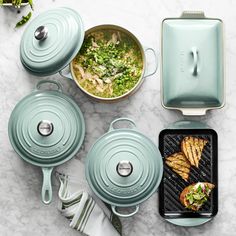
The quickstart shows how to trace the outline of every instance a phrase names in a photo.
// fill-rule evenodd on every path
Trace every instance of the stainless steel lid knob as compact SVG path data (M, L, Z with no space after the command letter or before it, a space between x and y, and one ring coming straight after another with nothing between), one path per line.
M117 172L120 176L125 177L129 176L132 172L133 171L133 167L131 163L129 161L123 160L125 161L120 161L117 166Z
M41 41L42 40L46 39L48 35L48 31L47 27L43 26L39 26L36 30L34 34L34 35L36 39Z
M37 129L40 135L45 136L49 136L53 131L53 125L50 121L44 120L43 120L39 122Z

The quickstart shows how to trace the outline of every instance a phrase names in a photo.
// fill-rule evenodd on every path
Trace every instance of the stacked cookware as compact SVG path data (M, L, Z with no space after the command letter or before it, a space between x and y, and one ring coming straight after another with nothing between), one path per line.
M218 187L217 176L217 134L205 124L186 120L172 124L160 134L160 151L150 139L137 130L135 122L125 117L112 122L108 131L96 141L89 151L86 158L86 177L89 185L95 194L102 200L110 205L113 212L119 216L124 217L132 216L138 212L140 204L151 196L160 187L160 213L167 220L175 224L186 226L199 225L212 219L217 212L217 191ZM174 109L182 111L183 115L205 115L207 110L223 107L225 101L224 96L224 66L223 43L223 25L221 20L217 19L206 18L202 12L184 12L180 18L167 18L162 23L162 32L161 97L163 106L168 109ZM53 167L59 165L72 158L79 150L84 139L85 127L83 116L78 106L73 100L63 93L59 83L47 80L39 82L35 91L20 101L13 111L9 123L9 136L13 147L20 157L32 164L42 167L44 178L42 190L42 198L45 203L51 203L52 193L50 178ZM65 74L65 69L80 50L85 34L82 21L78 13L70 8L57 8L43 13L34 19L25 31L21 41L20 54L23 66L31 73L37 76L47 76L59 72L65 77L73 79L73 70ZM187 134L204 136L210 140L210 152L208 156L204 154L205 162L209 161L209 165L211 176L207 177L217 186L211 198L212 205L206 210L208 214L191 214L181 207L170 209L174 206L171 202L177 196L175 191L169 192L168 188L178 186L173 182L172 175L168 176L167 167L163 163L163 158L170 150L178 148L177 142L179 137ZM58 86L53 90L41 89L41 85L47 82ZM173 133L176 140L168 141L170 147L166 148L166 141ZM126 128L117 128L116 123L126 122ZM123 208L135 208L130 212L123 211ZM145 57L144 50L139 42L143 57ZM145 77L145 66L141 77ZM179 179L175 177L174 181L178 183ZM199 179L203 181L203 177L199 175Z

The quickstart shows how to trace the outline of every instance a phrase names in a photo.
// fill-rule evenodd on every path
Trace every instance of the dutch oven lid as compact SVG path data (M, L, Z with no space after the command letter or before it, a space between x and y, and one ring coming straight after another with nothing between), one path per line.
M75 10L68 8L62 7L46 11L41 14L32 21L31 22L25 31L22 38L20 48L20 55L21 61L25 68L31 73L38 76L45 76L57 73L69 64L81 48L84 38L84 30L82 21L80 15Z
M136 130L134 122L132 120L125 118L120 118L111 123L109 131L96 141L88 153L86 161L86 177L90 186L97 196L113 206L124 207L137 205L151 196L157 189L161 180L163 172L163 166L161 154L153 142L148 138ZM114 129L113 127L114 123L121 120L129 121L132 125L132 128L126 128Z
M40 166L53 166L58 165L73 157L78 151L84 139L85 129L84 118L77 104L68 96L62 93L62 89L60 84L54 81L41 80L37 85L36 90L21 100L15 107L10 117L8 129L10 141L15 150L23 159L32 164ZM44 83L52 83L58 85L58 90L40 90L40 86Z

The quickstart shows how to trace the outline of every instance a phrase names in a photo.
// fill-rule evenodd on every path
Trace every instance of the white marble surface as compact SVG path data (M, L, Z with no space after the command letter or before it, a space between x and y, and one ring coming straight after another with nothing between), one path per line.
M183 10L202 10L210 17L218 17L224 20L225 26L226 57L227 103L226 107L221 110L210 112L201 119L215 129L219 136L219 212L214 221L200 227L192 228L185 228L177 227L165 222L158 214L157 206L157 194L143 204L139 213L132 218L123 220L124 236L151 236L164 235L168 236L181 235L200 235L204 236L219 235L231 236L236 234L236 159L235 148L236 118L236 81L235 77L236 71L236 16L235 12L236 6L236 1L232 0L219 1L211 0L198 1L194 0L121 0L117 1L103 0L84 1L80 0L35 0L35 11L33 17L46 10L58 6L69 6L79 11L83 19L86 29L97 24L110 23L120 25L128 29L136 35L144 45L153 47L159 54L160 32L162 18L179 16ZM40 199L40 193L42 177L40 169L27 164L20 159L13 150L8 140L7 129L8 120L12 110L16 103L33 89L39 79L28 74L21 65L19 58L19 42L25 28L14 30L15 23L20 16L8 9L0 9L0 158L0 235L34 236L47 235L79 235L79 233L69 228L67 220L60 216L56 208L57 194L54 184L54 202L49 206L43 205ZM48 78L59 81L63 84L65 93L70 94L78 103L84 114L87 128L84 146L76 158L85 158L86 152L94 141L106 131L110 122L115 118L122 116L127 116L135 120L140 130L150 137L157 145L158 135L161 129L170 123L184 118L180 113L163 109L160 102L159 70L154 76L148 78L137 93L125 101L111 105L92 102L79 91L74 82L63 79L57 74ZM27 12L26 8L22 12Z

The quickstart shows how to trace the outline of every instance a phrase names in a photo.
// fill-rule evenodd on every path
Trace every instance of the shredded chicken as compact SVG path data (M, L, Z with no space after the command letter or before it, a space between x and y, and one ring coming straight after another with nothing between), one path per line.
M114 34L113 32L112 37L108 42L108 46L110 44L118 44L119 43L117 34L115 32Z
M97 43L93 40L92 41L92 46L96 48L98 48L99 47Z
M97 82L100 87L103 87L103 80L101 79L96 75L94 75L94 78Z

